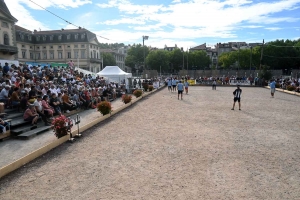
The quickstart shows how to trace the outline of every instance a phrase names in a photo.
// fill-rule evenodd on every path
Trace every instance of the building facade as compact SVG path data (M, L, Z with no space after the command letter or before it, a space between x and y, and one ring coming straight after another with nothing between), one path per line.
M16 34L17 46L19 50L18 57L20 62L49 63L66 63L72 60L77 67L94 72L98 72L102 69L102 65L100 52L99 43L95 34L83 28L73 29L62 30L40 31L34 30L34 32L30 32L30 31L16 25Z
M215 66L217 66L218 60L218 51L215 49L210 48L212 47L208 47L207 48L206 43L199 45L195 47L189 49L190 52L197 51L205 51L207 55L210 59L212 64L211 63L210 67Z
M0 0L0 59L5 60L16 60L18 59L17 55L18 51L16 42L15 31L15 24L18 20L12 16L4 1L5 0Z

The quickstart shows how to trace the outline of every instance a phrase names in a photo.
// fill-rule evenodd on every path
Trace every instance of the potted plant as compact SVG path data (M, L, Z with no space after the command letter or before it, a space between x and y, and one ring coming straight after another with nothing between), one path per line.
M103 115L109 114L112 110L111 103L107 101L103 101L97 104L97 110Z
M142 96L142 90L135 90L133 93L133 95L137 98L141 96Z
M132 98L132 96L131 95L123 94L122 97L122 102L124 102L126 104L131 102Z
M148 87L149 91L152 91L154 89L153 85L149 85Z
M148 83L142 83L142 86L145 92L146 90L147 92L149 85Z
M56 137L59 138L60 138L68 134L68 133L71 129L73 125L71 120L65 116L64 115L60 115L60 116L53 119L52 124L52 128L54 132Z

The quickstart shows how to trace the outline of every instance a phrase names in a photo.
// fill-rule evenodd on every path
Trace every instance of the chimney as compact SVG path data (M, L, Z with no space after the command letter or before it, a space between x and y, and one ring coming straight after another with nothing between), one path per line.
M61 30L62 31L64 31L63 27Z
M80 29L81 29L80 25L79 28Z
M34 29L34 33L38 32L36 31L38 30Z

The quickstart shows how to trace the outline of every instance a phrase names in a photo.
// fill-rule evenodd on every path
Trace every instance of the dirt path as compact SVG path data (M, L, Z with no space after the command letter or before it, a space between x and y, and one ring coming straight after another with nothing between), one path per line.
M175 93L169 93L166 88L84 133L84 137L73 144L66 143L36 160L0 180L0 199L108 199L198 199L300 199L300 177L299 172L300 152L299 148L300 140L299 126L300 98L277 92L274 99L270 98L269 90L259 88L243 88L242 101L242 111L231 111L233 88L219 88L213 92L210 87L190 87L190 94L184 96L184 101L178 100Z

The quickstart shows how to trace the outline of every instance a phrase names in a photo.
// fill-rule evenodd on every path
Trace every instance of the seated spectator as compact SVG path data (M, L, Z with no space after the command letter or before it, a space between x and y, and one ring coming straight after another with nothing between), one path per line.
M26 110L27 108L30 104L28 101L28 94L27 93L23 93L23 96L20 102L20 107L22 110Z
M11 103L12 106L16 106L20 105L19 89L17 86L16 88L15 86L14 91L12 94L10 99Z
M84 102L80 101L79 94L80 93L76 91L75 93L74 91L74 94L71 99L72 99L72 100L75 104L77 108L81 108L81 107L83 103Z
M76 109L76 105L75 107L70 100L69 96L67 91L65 91L63 96L61 97L62 99L65 112L69 113L70 111Z
M52 93L50 100L50 106L52 106L53 110L54 108L55 114L61 115L61 112L60 103L57 98L55 93Z
M6 106L7 108L7 104L9 99L9 91L10 87L9 85L5 85L5 87L1 90L0 95L0 102L3 102Z
M29 92L29 100L27 100L31 103L35 102L37 94L36 95L36 90L35 86L31 86L31 90Z
M39 113L39 117L40 115L45 124L45 126L49 126L50 124L48 123L46 113L45 115L44 110L42 104L42 98L39 94L39 97L38 95L34 103L35 109L37 113L38 115Z
M37 123L39 116L36 111L35 108L36 107L32 104L30 104L28 108L25 111L23 117L25 122L26 121L30 121L33 127L35 128L37 127Z
M4 133L4 127L7 131L9 128L8 124L9 126L8 122L6 122L2 119L0 117L0 134L3 133Z
M44 110L44 112L47 116L52 118L54 113L54 109L49 105L48 100L49 102L49 97L46 95L44 95L42 99L43 99L42 102L42 106Z

